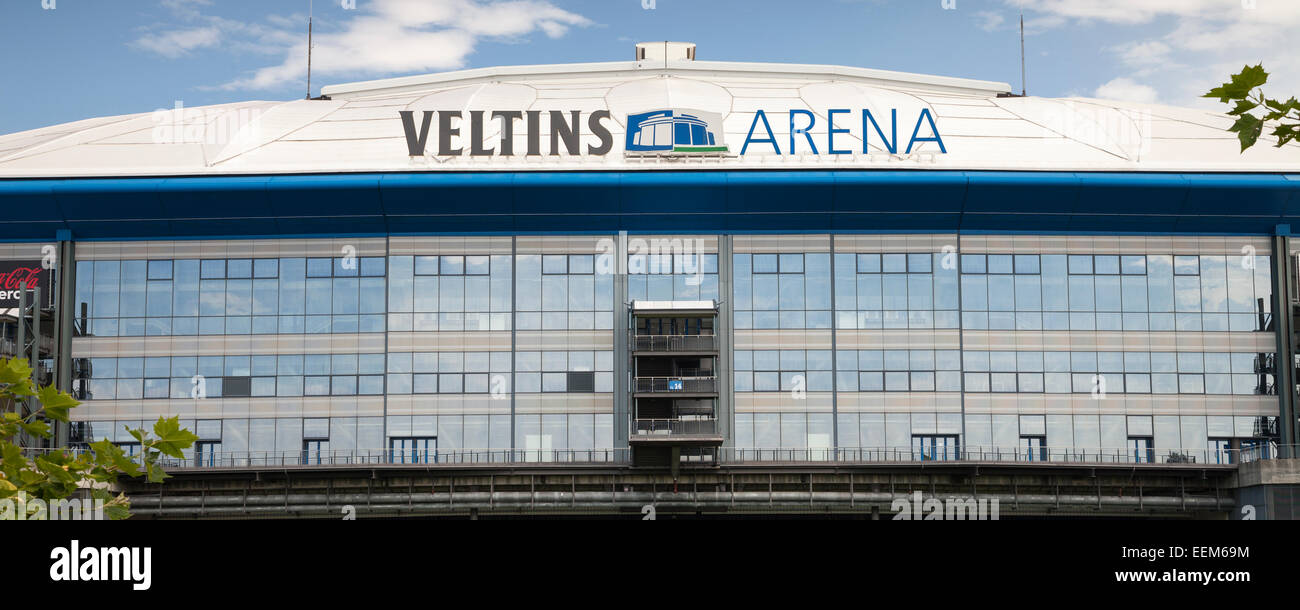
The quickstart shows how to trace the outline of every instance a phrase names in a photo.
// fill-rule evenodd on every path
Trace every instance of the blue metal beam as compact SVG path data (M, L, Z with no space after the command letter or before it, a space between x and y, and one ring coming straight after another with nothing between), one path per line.
M0 240L52 240L57 230L68 230L79 240L340 235L643 232L920 232L1272 234L1278 224L1300 225L1300 174L1238 174L819 170L760 171L695 171L623 172L478 172L87 179L0 179L0 204L8 211L0 221Z

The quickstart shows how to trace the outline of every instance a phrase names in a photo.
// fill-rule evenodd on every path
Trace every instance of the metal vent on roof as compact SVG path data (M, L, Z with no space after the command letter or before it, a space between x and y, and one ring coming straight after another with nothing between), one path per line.
M696 54L696 45L692 43L662 41L664 42L645 42L636 44L636 61L646 60L673 61L694 61Z

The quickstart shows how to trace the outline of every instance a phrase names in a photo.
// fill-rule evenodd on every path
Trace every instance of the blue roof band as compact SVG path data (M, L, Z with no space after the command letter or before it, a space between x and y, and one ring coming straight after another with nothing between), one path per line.
M0 200L7 212L0 221L0 239L12 241L53 240L60 229L70 231L76 240L159 239L421 234L586 233L619 231L692 233L921 232L1239 234L1272 235L1280 224L1300 225L1300 174L1216 174L941 171L850 171L487 172L84 179L0 179Z

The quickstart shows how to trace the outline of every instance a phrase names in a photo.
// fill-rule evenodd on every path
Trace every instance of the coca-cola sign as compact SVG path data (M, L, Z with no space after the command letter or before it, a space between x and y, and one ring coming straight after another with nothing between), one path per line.
M39 287L43 303L48 306L52 301L52 283L50 279L50 270L43 268L40 260L28 261L14 261L0 261L0 309L19 307L20 287L25 281L28 291Z

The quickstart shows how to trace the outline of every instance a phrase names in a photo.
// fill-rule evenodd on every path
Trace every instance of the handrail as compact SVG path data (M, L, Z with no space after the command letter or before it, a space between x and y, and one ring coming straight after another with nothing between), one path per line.
M192 468L337 465L399 465L403 464L442 465L481 464L521 462L596 463L626 463L630 457L627 449L608 448L594 449L456 449L452 450L391 448L387 449L338 449L270 451L187 451L191 456L184 459L164 457L158 461L162 466L173 468ZM30 457L59 450L53 449L24 448L24 453ZM92 452L88 447L69 450L73 455Z
M774 448L724 448L720 460L731 462L829 462L875 463L940 461L1019 462L1023 463L1162 464L1231 465L1298 455L1299 445L1285 446L1271 444L1255 447L1216 450L1208 448L1153 448L1138 450L1133 448L1023 447L972 446L968 447L930 447Z
M630 432L632 436L643 435L688 435L717 434L717 419L713 417L698 417L686 419L660 419L656 418L631 420Z
M716 351L718 347L718 341L716 335L641 335L631 332L629 342L633 351L663 352L676 351Z
M1175 448L1135 450L1131 448L1017 447L980 446L918 449L909 447L829 447L779 448L730 447L682 448L684 458L706 457L711 461L734 463L880 463L937 462L1014 462L1030 464L1186 464L1192 466L1230 466L1262 460L1283 459L1297 455L1300 445L1269 444L1233 449ZM630 463L631 451L625 448L587 449L349 449L293 451L190 451L187 459L163 458L159 463L168 468L253 468L262 467L386 465L454 466L469 464L552 463L623 464ZM677 432L698 424L700 431L717 424L716 417L693 420L632 420L631 430L635 434L659 433L659 423L664 421L671 433L715 433L711 432ZM23 452L28 458L61 450L76 455L91 452L89 448L62 449L24 448ZM637 432L637 422L650 422L644 432Z
M713 376L680 376L676 377L634 377L635 392L694 392L711 393L717 391L717 378Z

